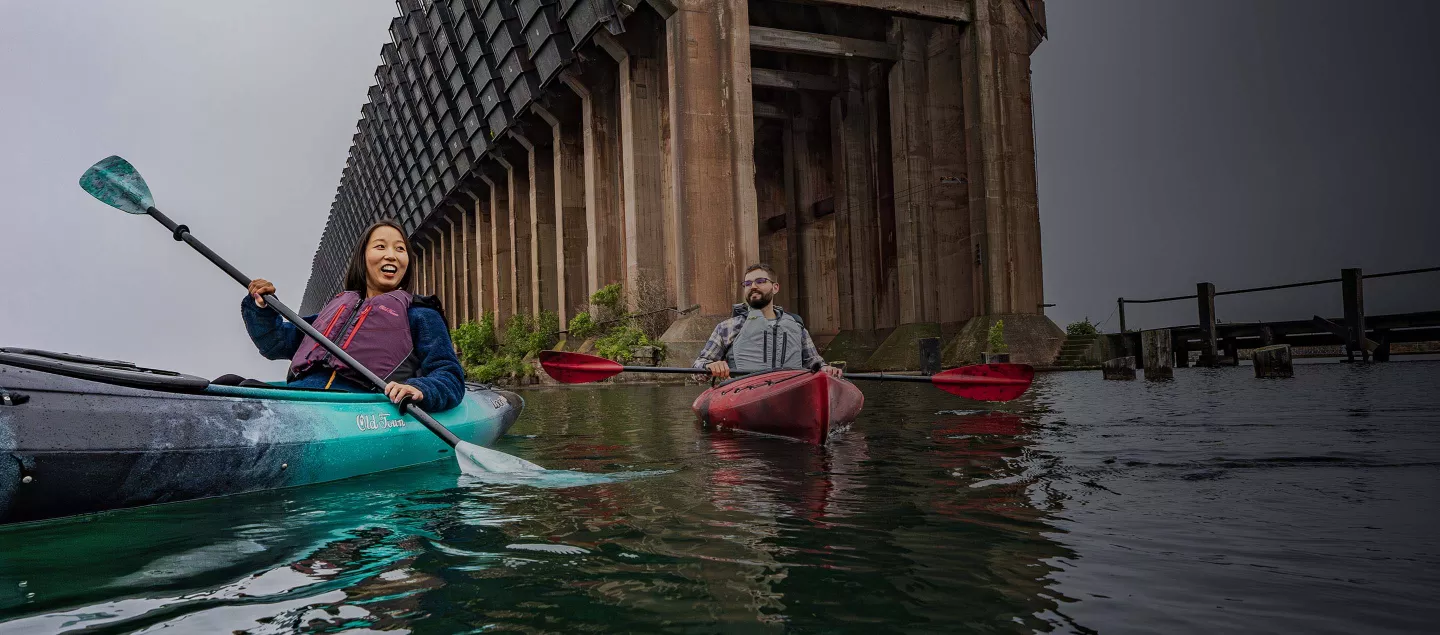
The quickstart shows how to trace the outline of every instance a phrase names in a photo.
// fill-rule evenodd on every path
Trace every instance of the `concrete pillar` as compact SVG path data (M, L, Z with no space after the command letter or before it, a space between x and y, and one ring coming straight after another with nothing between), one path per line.
M466 223L467 232L465 238L469 256L467 262L470 269L469 285L470 291L469 316L470 320L478 322L483 314L486 286L483 275L484 270L478 240L482 211L481 200L468 190L464 190L469 202L465 214L467 218Z
M899 320L901 324L939 321L936 308L935 233L938 229L931 213L931 149L926 98L925 47L933 24L924 21L894 17L888 39L899 48L901 58L891 68L889 74L891 165L894 177L893 186L899 292Z
M425 276L427 272L424 266L424 262L426 257L426 251L420 242L419 237L412 234L409 238L412 249L410 266L414 271L412 280L415 291L419 294L425 294L426 285Z
M719 317L726 316L738 296L738 281L745 265L758 259L759 248L753 150L753 99L749 77L750 61L748 2L741 0L679 0L676 12L666 20L668 78L671 131L670 140L679 249L676 274L677 298L684 304L699 303L699 313L674 322L661 339L670 344L672 359L685 361L696 354Z
M623 215L620 202L621 174L619 139L619 109L617 70L601 62L590 66L582 77L567 72L560 75L564 81L581 100L584 166L588 285L587 296L607 284L624 281L624 256Z
M973 250L970 246L968 173L965 147L960 27L956 25L938 25L931 31L926 48L926 118L931 148L927 187L933 238L932 266L925 270L935 277L934 293L926 299L935 303L934 319L942 323L959 323L978 315L975 293L979 279Z
M522 137L516 137L521 139L528 153L530 228L530 242L529 246L531 281L530 304L526 310L533 316L539 316L542 311L557 311L556 275L557 277L554 185L554 159L551 147L543 144L537 145Z
M481 177L490 187L492 275L492 301L496 316L495 321L497 329L501 329L513 313L514 301L513 286L513 255L510 234L510 202L508 177L501 175L486 174Z
M701 315L726 315L738 295L738 281L745 266L758 258L757 208L753 177L753 99L748 75L750 63L748 4L741 0L681 0L676 13L666 22L672 117L671 152L680 176L675 180L676 204L683 223L684 270L689 273L679 284L692 290L689 296L701 305Z
M532 281L531 264L531 243L530 239L531 225L528 160L523 162L497 157L497 161L506 169L507 189L510 212L508 234L512 258L510 269L502 274L511 277L511 315L531 314Z
M662 113L666 108L666 95L658 90L665 69L658 52L662 43L654 40L654 30L638 22L652 22L653 13L646 11L634 15L625 35L615 38L603 32L596 34L596 40L617 62L622 174L622 201L625 253L625 283L628 309L632 311L652 310L672 305L673 292L668 286L665 243L666 239L663 195L662 130Z
M447 295L445 307L452 328L463 322L463 301L462 297L463 277L460 267L463 263L459 255L460 242L457 238L458 230L454 218L447 214L444 218L444 239L446 243L448 276L447 277ZM445 214L450 210L446 209L439 212Z
M585 148L579 125L572 123L565 123L543 107L535 106L534 110L551 126L554 167L555 243L557 270L556 284L557 310L563 328L575 314L587 310L589 277L587 252L588 246L585 205Z
M436 294L442 305L447 324L453 319L452 307L449 301L450 272L448 264L449 260L449 252L442 227L443 223L436 223L434 229L434 243L436 247L436 259L437 281Z
M800 281L794 261L798 251L793 246L793 240L799 228L794 213L795 201L791 165L793 158L790 141L792 137L788 120L756 118L755 182L760 235L758 260L768 263L773 267L776 278L784 282L773 300L780 306L798 311L802 309L794 300ZM782 147L782 152L773 152L774 147Z
M961 53L970 219L969 247L979 252L976 260L980 269L976 297L982 300L976 307L979 314L1042 314L1043 292L1029 57L1029 27L1018 3L970 2L974 16L961 35Z
M495 313L497 309L495 298L495 270L490 196L487 192L476 198L475 215L476 242L479 278L478 286L479 296L479 312L476 319L482 318L486 312Z
M831 160L833 151L828 135L828 126L821 124L827 115L810 95L801 93L797 98L800 108L790 123L794 205L795 233L792 240L798 251L797 257L792 259L798 266L798 272L792 272L781 284L797 285L797 306L812 335L833 335L839 331L839 298L836 265L836 239ZM816 215L823 210L824 216Z
M868 61L846 60L841 65L844 88L831 99L832 140L834 157L837 254L837 290L840 328L868 330L876 328L879 239L875 201L870 120L874 104L869 102L863 89Z

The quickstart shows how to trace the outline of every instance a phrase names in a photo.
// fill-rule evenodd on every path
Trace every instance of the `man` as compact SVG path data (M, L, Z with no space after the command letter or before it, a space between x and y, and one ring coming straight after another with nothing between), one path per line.
M786 312L772 303L780 287L769 265L760 262L747 268L741 286L746 302L734 305L734 316L718 324L692 366L710 371L712 377L724 380L730 377L731 371L754 372L782 369L808 369L817 367L833 377L841 377L844 371L824 363L800 317Z

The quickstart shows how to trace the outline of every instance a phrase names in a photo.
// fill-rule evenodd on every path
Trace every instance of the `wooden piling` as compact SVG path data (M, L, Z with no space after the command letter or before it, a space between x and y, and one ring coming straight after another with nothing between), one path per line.
M1342 298L1347 334L1345 346L1348 360L1353 361L1355 352L1360 351L1363 361L1370 361L1369 349L1364 345L1365 335L1365 324L1363 302L1363 282L1362 270L1358 268L1342 269Z
M1144 374L1146 381L1173 379L1173 373L1171 348L1171 331L1167 329L1153 329L1142 331L1141 336Z
M1104 379L1109 380L1133 380L1136 378L1135 367L1135 358L1132 356L1113 358L1102 363L1102 371Z
M1260 347L1253 351L1252 359L1254 363L1255 374L1257 378L1284 378L1293 377L1293 371L1291 347L1285 344Z
M1217 350L1217 332L1215 318L1215 287L1213 283L1203 282L1197 284L1198 318L1198 323L1201 333L1201 354L1196 366L1207 367L1212 367L1216 365Z

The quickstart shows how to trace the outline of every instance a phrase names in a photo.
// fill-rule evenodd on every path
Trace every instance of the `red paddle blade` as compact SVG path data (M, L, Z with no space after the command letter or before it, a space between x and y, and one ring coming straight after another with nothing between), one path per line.
M558 351L541 351L538 356L542 367L551 377L560 382L574 384L595 382L611 377L623 371L623 365L608 359L587 354Z
M944 371L931 377L932 383L941 390L966 398L984 401L1008 401L1019 397L1030 387L1034 373L1032 366L1021 364L997 363L968 366Z

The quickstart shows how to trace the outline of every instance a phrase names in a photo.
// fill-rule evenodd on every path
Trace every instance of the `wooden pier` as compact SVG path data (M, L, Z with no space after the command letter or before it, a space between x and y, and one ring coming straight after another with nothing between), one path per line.
M1359 268L1343 269L1337 278L1232 290L1218 291L1212 283L1198 282L1196 294L1140 300L1118 298L1120 333L1109 336L1115 356L1137 355L1141 350L1141 333L1127 331L1124 307L1128 304L1147 304L1191 300L1197 303L1197 324L1168 327L1176 367L1188 367L1191 351L1199 351L1197 366L1212 366L1239 363L1239 351L1287 343L1293 347L1343 346L1347 360L1388 361L1392 354L1392 345L1405 343L1440 342L1440 310L1384 315L1366 315L1364 308L1363 280L1440 272L1439 267L1365 274ZM1339 283L1344 315L1336 317L1313 316L1283 321L1253 322L1218 322L1215 318L1215 297Z

